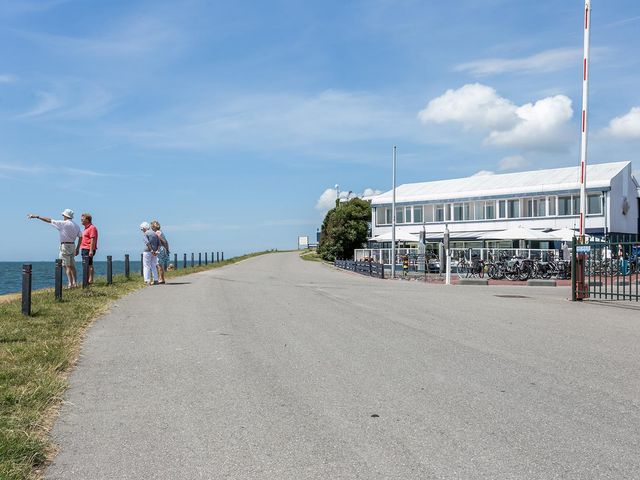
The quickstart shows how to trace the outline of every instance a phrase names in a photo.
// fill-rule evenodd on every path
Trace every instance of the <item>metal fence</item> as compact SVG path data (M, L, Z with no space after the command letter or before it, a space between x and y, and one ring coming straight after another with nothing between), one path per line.
M637 238L633 242L627 238L626 241L592 241L582 244L574 242L572 250L572 269L574 273L572 277L572 300L594 299L640 301L640 243Z
M384 278L384 265L380 263L369 261L340 260L339 260L335 259L334 264L335 267L355 272L364 275L380 278Z

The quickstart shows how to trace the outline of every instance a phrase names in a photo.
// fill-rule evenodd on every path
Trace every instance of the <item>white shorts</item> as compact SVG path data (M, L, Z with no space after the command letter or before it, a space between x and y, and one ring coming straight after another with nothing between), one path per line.
M62 259L62 265L66 267L75 267L75 253L76 249L75 244L66 243L60 245L59 259Z

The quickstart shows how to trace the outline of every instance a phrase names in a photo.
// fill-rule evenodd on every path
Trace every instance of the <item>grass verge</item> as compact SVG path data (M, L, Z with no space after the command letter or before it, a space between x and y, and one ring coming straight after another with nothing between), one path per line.
M300 253L300 258L307 261L311 261L320 262L324 263L331 264L331 263L324 260L319 256L316 250L307 249Z
M40 479L48 458L55 453L48 435L63 395L68 385L67 378L76 361L84 334L94 319L107 312L113 301L144 286L141 277L133 273L129 281L123 276L114 276L114 285L108 286L104 278L99 278L90 289L64 290L62 302L56 302L51 289L34 292L32 298L32 317L21 316L19 299L0 304L0 479L7 480ZM260 252L233 258L206 266L195 267L167 272L167 279L224 266L270 252Z

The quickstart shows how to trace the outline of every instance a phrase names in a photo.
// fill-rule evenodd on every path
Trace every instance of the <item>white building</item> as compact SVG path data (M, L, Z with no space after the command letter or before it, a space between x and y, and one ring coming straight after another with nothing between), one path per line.
M396 190L396 224L411 233L419 234L424 228L430 241L441 241L446 224L450 231L452 240L460 246L480 246L477 240L480 234L519 226L542 230L567 228L574 229L579 227L579 166L516 173L473 176L465 178L399 185ZM639 230L639 186L632 174L630 161L589 165L587 171L588 213L586 219L586 232L595 235L637 234ZM372 206L372 237L391 231L392 190L370 198Z

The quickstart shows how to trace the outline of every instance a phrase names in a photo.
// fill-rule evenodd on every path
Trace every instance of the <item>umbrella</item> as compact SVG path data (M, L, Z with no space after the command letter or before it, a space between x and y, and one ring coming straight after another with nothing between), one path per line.
M419 242L420 240L419 236L411 233L403 228L396 227L395 240L399 242ZM392 232L390 231L388 232L369 239L378 242L392 242Z
M499 231L489 232L479 235L479 238L486 240L533 240L552 241L560 239L555 236L544 232L523 227L513 227L508 229Z

